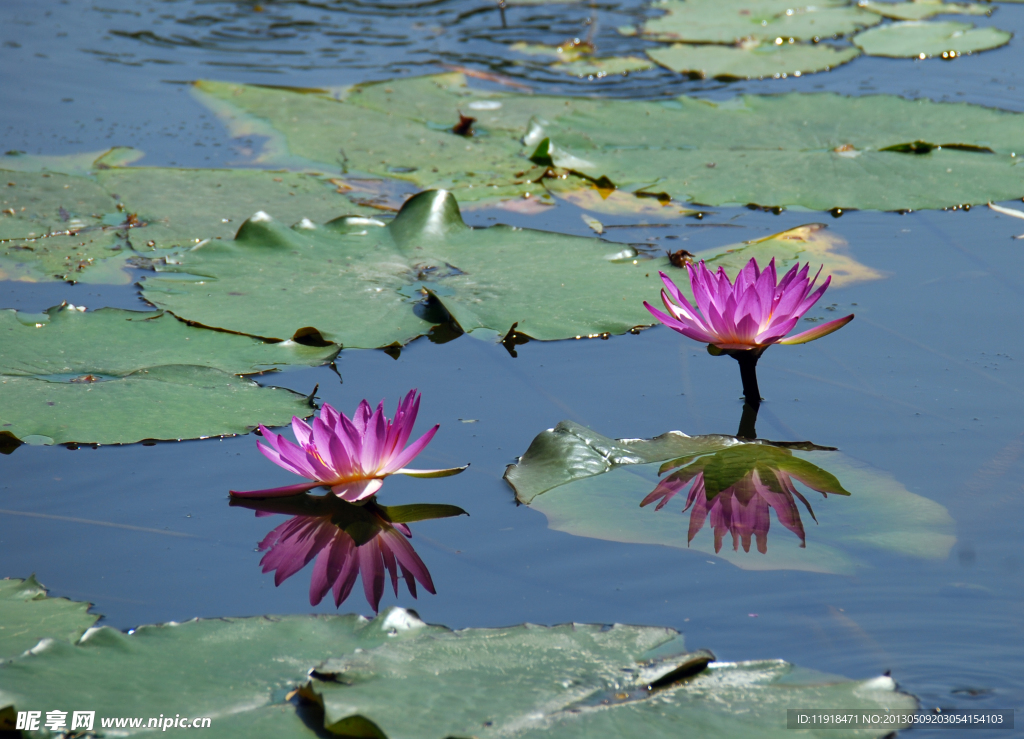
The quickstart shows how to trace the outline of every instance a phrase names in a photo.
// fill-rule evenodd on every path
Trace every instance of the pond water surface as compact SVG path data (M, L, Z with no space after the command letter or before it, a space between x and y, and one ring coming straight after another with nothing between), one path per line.
M734 433L742 410L734 363L662 327L603 341L529 342L512 357L502 346L464 336L440 346L421 338L393 357L380 351L343 351L332 368L294 369L263 376L260 381L309 393L349 413L362 398L394 404L411 387L423 391L420 425L442 424L420 466L473 465L462 476L437 480L389 479L387 503L444 502L462 506L471 516L418 523L413 541L433 575L438 594L383 599L416 609L425 620L455 628L519 623L616 622L673 626L686 634L688 648L710 647L721 660L777 658L855 679L887 671L927 707L1024 708L1024 373L1022 256L1024 223L976 206L971 210L829 214L717 208L707 218L670 220L667 228L614 228L606 238L700 250L820 221L849 242L849 255L886 277L830 291L810 316L830 317L827 306L858 315L842 332L809 345L771 348L760 361L761 437L834 446L949 510L957 537L947 556L929 560L866 547L853 574L744 569L702 551L612 542L549 530L544 514L517 504L502 474L543 430L566 418L613 438L651 437L676 428L689 434ZM232 139L181 83L200 78L307 87L439 72L448 64L501 73L539 92L636 97L689 93L721 99L737 94L823 89L854 95L882 92L1024 110L1024 6L1000 5L992 17L970 19L1018 33L1008 47L950 62L859 59L832 72L788 80L736 82L690 81L660 70L588 82L509 60L504 47L514 41L549 43L592 31L602 53L641 52L645 43L614 32L648 12L637 2L507 8L505 29L494 4L483 0L416 3L212 2L200 0L76 4L50 1L5 3L0 10L0 137L3 149L60 155L122 145L145 150L144 164L167 166L244 166L249 143ZM0 459L0 576L36 576L54 595L89 601L118 628L195 617L309 612L306 573L275 587L260 571L255 546L272 526L227 502L227 490L287 485L294 478L268 463L248 437L93 449L23 446ZM0 307L39 311L59 302L144 309L135 287L0 282ZM590 236L579 209L564 203L536 217L479 209L466 214L471 226L500 222ZM819 519L842 516L841 500L814 504ZM798 541L778 528L768 546L797 547ZM813 521L805 521L808 554L820 543ZM369 611L357 592L340 609ZM628 225L630 220L595 214L605 222ZM337 612L329 598L313 612Z

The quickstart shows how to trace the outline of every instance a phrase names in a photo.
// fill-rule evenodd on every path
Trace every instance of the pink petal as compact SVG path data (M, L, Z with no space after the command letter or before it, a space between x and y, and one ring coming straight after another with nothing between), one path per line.
M284 439L280 438L280 451L269 448L257 442L258 450L271 461L283 468L298 475L308 478L316 479L315 472L309 463L305 452Z
M419 454L429 443L439 428L439 424L435 426L401 452L386 462L381 470L382 474L391 474L396 470L401 469Z
M312 425L312 437L315 448L325 467L333 473L337 473L338 467L334 459L331 449L331 441L334 435L332 430L322 418L314 418ZM320 479L332 479L329 477Z
M350 538L343 557L340 553L337 560L341 562L339 573L335 579L333 590L336 608L348 597L352 590L359 572L359 558L357 554L357 549Z
M353 414L352 421L353 426L357 429L359 437L362 437L366 430L368 421L372 415L372 409L366 400L362 400L358 406L356 412Z
M306 446L309 442L311 434L310 426L306 424L303 420L297 417L293 417L292 422L292 430L300 447Z
M370 479L354 480L354 481L332 486L332 492L340 498L348 502L353 503L368 498L376 493L383 486L383 480L378 478L372 478Z
M851 315L822 324L808 330L781 340L776 343L787 345L792 345L806 343L820 338L840 329L854 319L854 314Z

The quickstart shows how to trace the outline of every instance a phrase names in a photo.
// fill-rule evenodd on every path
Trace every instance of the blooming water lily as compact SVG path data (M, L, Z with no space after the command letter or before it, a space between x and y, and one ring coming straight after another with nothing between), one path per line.
M726 532L732 535L734 551L741 545L749 553L752 536L760 553L766 553L770 519L769 510L774 510L779 522L799 538L801 547L805 547L805 534L796 500L800 501L814 519L810 504L794 485L794 479L827 497L828 493L850 495L833 475L810 463L794 456L789 450L759 443L738 445L691 462L690 457L680 463L692 462L667 477L641 502L641 508L657 501L656 511L662 509L672 497L690 485L684 511L691 510L687 543L691 542L708 519L713 530L715 551L719 553ZM679 462L670 462L663 466L662 471L678 466Z
M763 271L752 258L731 282L721 266L715 274L702 261L696 266L687 262L686 266L697 308L693 307L673 281L663 273L659 273L666 287L661 292L667 314L644 302L645 307L663 324L692 339L708 344L709 353L732 355L740 364L746 401L756 408L760 402L756 379L755 368L760 355L772 344L801 344L820 338L841 328L854 318L853 314L820 325L792 336L786 336L796 325L799 320L822 296L830 283L831 275L815 291L814 286L821 271L809 280L809 265L794 265L781 279L777 279L774 258Z
M436 425L416 441L406 447L418 413L420 396L412 389L399 404L393 422L384 415L383 400L374 411L365 400L361 401L351 420L325 403L318 418L314 419L311 426L295 416L291 423L298 445L260 425L259 429L267 445L257 443L260 451L274 463L312 481L283 487L243 492L231 491L231 496L263 498L298 495L319 486L328 487L338 497L349 502L357 502L370 498L380 489L386 476L396 474L418 477L444 477L462 472L466 467L427 470L407 469L406 465L426 447L438 429Z

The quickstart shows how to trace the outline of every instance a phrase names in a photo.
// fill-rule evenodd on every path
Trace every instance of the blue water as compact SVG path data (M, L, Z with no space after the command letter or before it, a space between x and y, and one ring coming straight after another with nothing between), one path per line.
M385 595L383 603L415 607L425 620L454 627L577 621L671 625L685 632L689 648L710 647L720 659L779 658L860 679L887 671L927 707L1021 708L1024 704L1024 448L1023 243L1024 223L976 206L971 211L825 214L724 209L698 223L608 231L612 239L700 250L822 220L849 242L851 256L888 277L828 292L815 316L858 315L842 332L809 345L771 348L760 362L761 437L828 444L893 476L910 491L944 505L956 522L956 542L947 560L921 560L876 550L856 576L743 570L702 552L603 541L550 531L543 514L516 503L501 475L539 432L567 418L611 437L650 437L675 428L691 434L734 432L741 412L735 364L664 328L603 340L525 344L514 360L503 347L465 336L441 346L419 339L393 358L379 351L344 351L332 369L296 369L264 376L260 381L308 393L319 383L319 399L350 412L362 397L393 405L412 386L422 390L421 428L442 424L419 466L473 465L460 477L437 480L390 479L387 503L444 502L464 507L472 516L415 524L413 542L433 575L438 595ZM244 162L244 142L234 141L177 83L202 77L299 86L330 85L439 71L448 63L505 74L540 91L627 97L687 92L720 98L743 92L826 89L851 94L886 92L1023 110L1024 53L1017 37L1007 48L949 62L859 59L829 74L786 80L729 84L686 80L658 71L598 82L566 78L509 60L503 45L515 41L554 42L598 24L595 37L602 53L638 52L644 43L614 33L644 11L639 2L506 9L506 30L489 2L377 3L268 3L263 13L244 2L106 2L102 8L49 1L5 3L0 9L0 135L3 149L56 155L126 144L146 150L145 164L207 167ZM24 446L0 460L0 577L36 575L55 595L90 601L116 627L208 616L308 612L308 570L277 587L259 571L256 547L274 521L227 505L227 491L287 484L294 478L265 461L249 438L75 450ZM134 287L0 283L0 307L37 311L59 302L142 308ZM474 225L505 222L591 236L575 207L564 204L540 217L477 210L467 215ZM1024 8L1000 4L992 17L968 20L1024 32ZM357 590L341 611L368 611ZM840 517L842 503L830 501L815 512ZM769 546L795 545L774 528ZM806 521L811 552L815 528Z

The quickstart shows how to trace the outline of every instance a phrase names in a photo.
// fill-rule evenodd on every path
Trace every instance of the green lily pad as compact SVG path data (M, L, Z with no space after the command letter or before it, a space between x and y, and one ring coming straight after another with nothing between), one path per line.
M510 46L509 49L526 55L551 57L559 60L549 67L572 75L601 77L649 69L654 66L649 60L636 57L610 57L600 58L593 55L591 45L579 46L574 45L552 46L518 43Z
M165 365L195 365L212 367L232 374L250 374L281 365L319 365L330 361L337 354L338 346L306 346L292 341L270 344L247 337L193 327L161 311L142 312L108 308L85 312L72 306L63 305L51 308L41 315L20 313L13 310L0 311L0 334L4 347L0 362L0 375L40 376L63 375L84 375L125 376L140 369Z
M1000 47L1008 43L1012 37L1011 33L990 27L976 28L971 24L952 21L904 21L890 24L861 33L854 37L853 42L868 55L903 58L922 58L940 56L947 58Z
M993 6L988 4L968 3L951 3L940 0L912 0L908 2L877 2L873 0L859 0L858 6L882 16L896 20L922 20L930 18L936 15L957 14L962 15L988 15L993 11Z
M464 202L522 196L536 187L525 174L532 166L519 143L530 117L538 113L555 115L565 109L565 99L477 92L467 87L464 75L452 73L313 93L207 81L196 82L193 89L201 102L212 108L234 135L248 135L255 130L267 138L267 143L256 159L258 163L326 168L354 176L388 177L409 182L422 189L441 188L457 191ZM460 113L477 118L468 137L452 132Z
M290 224L306 219L316 222L344 215L373 214L374 209L355 204L339 191L338 186L322 176L305 173L245 169L231 170L201 170L139 167L135 168L110 168L96 172L96 179L108 192L119 193L127 211L134 212L145 227L130 230L132 245L138 250L194 245L204 240L233 238L240 224L257 211L273 209L279 218Z
M773 40L777 38L800 40L826 39L850 34L881 22L879 17L843 0L827 0L801 6L795 5L789 0L664 0L651 4L653 9L665 11L665 15L648 21L640 28L640 33L651 40L733 44L745 39Z
M676 437L675 462L663 465L669 458L663 439L614 441L567 421L537 436L518 464L510 466L505 476L516 491L517 499L546 514L550 528L576 535L629 543L658 544L716 555L746 570L791 569L847 575L869 564L866 553L876 548L921 558L944 559L955 542L954 524L944 506L910 492L887 474L833 451L801 452L719 436ZM645 497L668 484L658 476L676 469L680 479L663 510L640 506ZM785 492L779 471L803 483L806 492ZM608 456L607 451L626 444L636 459ZM694 484L700 472L703 486L690 501L686 486ZM779 530L770 534L770 508L775 512ZM757 493L751 476L756 472L764 493ZM758 551L750 549L754 537Z
M454 192L462 202L487 202L535 194L545 169L530 160L546 137L553 164L587 176L570 180L585 190L603 177L612 189L665 194L666 199L707 205L754 204L773 207L800 206L816 210L849 209L907 210L1009 200L1024 196L1024 173L1015 154L1024 150L1024 127L1019 114L964 104L937 103L883 95L849 98L827 93L739 97L719 104L684 97L660 101L574 99L471 90L461 75L449 74L357 86L319 94L209 82L197 83L195 90L235 131L258 125L271 142L262 162L300 157L309 162L338 162L342 149L349 174L401 179L423 189L444 188ZM993 153L945 148L917 158L880 150L915 140L986 148ZM479 117L469 138L451 132L460 112Z
M142 153L131 149L113 149L103 153L62 157L1 157L0 165L17 161L21 170L0 170L0 279L41 280L55 279L101 283L126 284L131 280L125 269L135 252L174 247L187 248L208 239L232 238L240 223L257 211L272 207L289 223L376 212L373 208L358 205L344 195L341 181L316 174L258 170L200 170L124 167ZM30 164L46 171L27 171Z
M28 172L0 170L0 280L15 277L31 279L65 279L77 281L83 271L104 260L116 260L120 269L124 257L116 253L126 246L126 231L117 229L114 224L125 219L118 216L116 203L105 190L89 179L55 172ZM125 274L118 282L128 282Z
M247 433L261 423L270 426L284 425L294 416L309 417L314 410L306 397L285 389L261 387L254 382L210 367L179 365L169 365L138 370L123 377L106 378L93 376L62 381L0 375L0 430L9 432L26 443L43 444L77 443L124 444L150 439L177 440Z
M310 737L325 731L346 736L438 739L448 736L605 736L641 733L653 737L705 736L738 737L775 730L781 738L787 731L775 718L788 706L915 710L916 700L896 691L891 677L852 682L793 667L782 660L716 664L708 651L685 653L681 636L672 629L615 625L524 626L456 631L423 623L413 612L394 607L371 621L355 616L294 616L201 620L139 628L127 635L106 626L91 630L74 645L55 640L0 667L0 711L10 714L58 697L68 706L85 706L96 712L96 728L102 730L101 719L116 716L207 716L218 736ZM830 737L875 736L879 733L830 732ZM122 729L130 736L146 729ZM396 710L396 706L415 706L417 710ZM294 704L305 709L300 721Z
M656 299L660 288L658 270L671 270L667 255L644 255L634 248L605 241L501 226L473 230L464 224L453 195L442 191L428 191L409 200L391 224L365 219L338 219L318 228L286 228L269 219L248 220L234 242L210 242L181 256L178 264L157 267L161 273L144 281L145 299L189 321L264 338L289 338L300 329L315 328L320 336L350 348L370 348L405 343L444 322L455 323L464 332L480 331L484 337L505 336L512 328L535 339L550 340L609 333L619 334L653 322L642 301ZM818 226L809 226L745 245L725 246L697 255L735 272L753 255L765 261L775 255L784 266L803 256L824 260L841 243ZM871 279L881 275L836 254L836 279Z
M55 638L70 642L75 641L99 619L98 615L89 613L90 604L71 601L64 598L52 598L47 596L47 590L32 576L26 579L0 579L0 663L14 658L35 646L44 638Z
M801 75L830 70L859 56L859 51L854 47L836 48L826 44L786 43L763 42L752 45L724 46L705 44L675 44L665 47L657 47L647 50L648 56L659 64L673 71L690 74L691 76L735 79L772 78Z
M5 663L0 668L0 708L11 706L25 710L59 698L64 710L87 708L96 711L95 730L102 731L101 718L119 716L168 716L209 717L216 736L315 736L286 701L287 693L306 679L308 671L327 658L378 646L387 639L390 626L382 616L372 623L357 615L337 616L284 616L201 620L141 627L127 635L109 627L94 628L75 644L52 642L28 657ZM253 727L269 724L289 733L249 734ZM121 729L117 734L128 735L145 732L145 720L141 730ZM27 736L40 736L44 733L26 732Z
M796 669L782 661L707 664L714 656L707 652L682 653L682 640L667 629L569 624L547 628L530 625L497 629L469 629L450 633L433 626L416 639L388 643L378 648L326 661L304 692L323 703L327 729L341 733L355 721L372 719L374 728L361 736L431 739L448 736L501 737L586 737L605 736L698 737L785 736L787 731L776 718L787 701L836 706L845 701L878 706L914 706L913 699L894 692L885 680L851 683ZM394 712L396 703L419 706L421 711Z
M953 105L881 95L851 98L826 93L740 97L719 105L684 98L656 103L604 101L600 110L576 110L531 131L534 138L548 138L562 155L577 162L575 169L592 178L605 177L621 190L661 191L678 200L714 205L747 203L781 206L797 204L818 210L855 208L897 210L986 202L983 193L999 190L1009 199L1024 195L1024 168L1019 168L1017 152L1024 150L1024 131L1017 114L961 104ZM893 146L916 141L941 143L945 148L917 158L898 154ZM621 118L629 123L620 130L608 122Z

